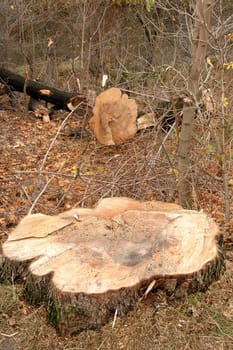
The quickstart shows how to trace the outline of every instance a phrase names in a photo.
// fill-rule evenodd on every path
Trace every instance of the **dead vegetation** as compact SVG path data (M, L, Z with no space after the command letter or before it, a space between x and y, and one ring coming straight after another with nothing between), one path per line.
M1 234L2 240L30 209L34 202L33 213L40 212L47 214L55 214L76 206L92 206L101 198L109 196L126 196L142 200L162 200L176 202L176 135L174 131L167 134L162 133L155 129L140 132L131 140L119 146L103 146L97 143L93 134L69 137L69 129L82 125L82 118L76 110L64 124L64 112L57 112L51 122L46 124L27 113L18 112L25 103L21 96L17 98L17 112L12 110L7 101L3 102L5 110L1 112L1 147L3 156L0 161L1 191ZM139 302L136 308L124 317L117 317L113 329L112 324L114 318L99 331L87 331L74 338L65 337L61 338L56 334L52 326L48 325L44 306L33 308L23 300L21 285L1 285L1 328L0 349L31 349L32 345L36 349L160 349L229 349L233 347L232 312L232 255L229 250L226 272L219 282L213 284L205 294L195 294L179 301L174 299L172 295L167 299L162 292L151 292L147 299ZM207 172L196 178L197 189L195 198L197 208L202 208L213 216L220 225L224 223L223 204L224 198L221 194L221 182L214 175L213 161L208 152L204 158ZM231 227L225 234L225 245L231 247ZM198 158L203 151L198 145L193 155ZM200 173L199 163L195 162L194 173Z

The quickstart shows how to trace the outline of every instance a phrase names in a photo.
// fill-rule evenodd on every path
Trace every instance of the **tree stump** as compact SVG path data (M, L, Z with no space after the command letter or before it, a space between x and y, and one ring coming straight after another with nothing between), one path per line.
M107 198L100 201L94 209L77 208L55 216L36 214L25 217L11 233L3 246L3 261L0 271L1 280L6 279L10 274L11 280L24 280L24 294L33 304L47 303L49 321L62 332L76 333L88 328L96 328L112 319L116 311L119 316L125 314L149 288L162 289L176 296L199 290L205 290L211 282L219 278L224 264L223 258L218 244L219 230L215 222L204 213L182 209L179 205L160 202L141 202L126 198Z

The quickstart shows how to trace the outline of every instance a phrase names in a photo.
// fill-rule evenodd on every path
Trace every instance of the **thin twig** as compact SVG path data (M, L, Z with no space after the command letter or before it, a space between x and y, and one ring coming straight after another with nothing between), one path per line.
M112 328L116 327L115 326L116 321L117 317L118 310L116 308L114 315L113 323L112 324Z
M48 186L50 183L54 178L53 176L52 178L50 178L43 188L41 192L38 195L34 201L27 215L31 215L31 214L37 203L40 198L45 191Z
M62 173L63 172L49 171L45 171L41 170L43 171L37 170L27 170L25 171L16 171L13 173L18 174L41 174L48 175L59 176L71 178L74 178L74 175Z
M73 181L71 181L68 186L68 188L67 188L58 202L55 209L59 208L62 203L70 190L71 187L73 182L74 180L75 182L75 178L74 177Z
M99 347L98 346L97 350L100 350L104 343L106 342L107 338L108 337L104 338L104 339L101 343Z
M23 192L25 195L25 196L30 203L31 201L31 200L24 186L22 185L21 187L23 191Z
M68 114L59 127L57 131L55 136L50 144L50 145L44 157L40 168L40 172L42 171L46 162L48 155L54 144L60 132L66 123L67 121L74 112L83 102L81 102L69 113Z
M55 135L55 136L50 144L50 145L43 159L41 166L39 170L39 176L41 176L42 172L43 169L47 159L48 155L54 144L60 132L64 126L67 121L73 113L83 102L81 102L69 113L68 114L59 127ZM40 198L47 188L50 183L54 178L56 176L52 176L45 185L42 190L38 195L31 206L31 207L28 212L28 215L32 215L31 214L37 203ZM59 167L59 171L62 168L63 164Z
M158 160L160 158L160 154L163 149L164 151L165 146L164 145L166 141L172 132L175 126L175 122L171 127L169 131L166 134L158 150L156 155L155 160Z
M205 172L204 173L212 178L217 181L222 183L223 181L223 179L222 178L217 176L213 174L212 174L205 169L203 168L201 168L201 171Z
M0 335L5 337L9 338L13 337L19 333L17 332L10 334L0 333Z

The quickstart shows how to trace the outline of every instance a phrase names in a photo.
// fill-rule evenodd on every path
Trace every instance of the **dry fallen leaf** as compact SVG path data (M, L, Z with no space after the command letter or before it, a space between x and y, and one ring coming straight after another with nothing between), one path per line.
M16 325L16 321L15 318L10 318L8 321L9 326L14 327Z
M6 225L6 222L5 218L0 218L0 225L3 225L1 226Z

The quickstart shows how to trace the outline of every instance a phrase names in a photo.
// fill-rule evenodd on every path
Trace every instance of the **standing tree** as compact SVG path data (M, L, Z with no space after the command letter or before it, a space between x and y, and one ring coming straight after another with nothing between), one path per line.
M184 98L183 118L179 140L178 156L179 158L178 166L179 174L179 180L178 184L180 204L185 208L192 209L192 184L191 161L192 130L196 107L195 107L198 96L202 67L204 66L205 58L207 50L211 16L214 0L196 0L195 19L192 46L191 67L188 82L188 90L190 98Z

